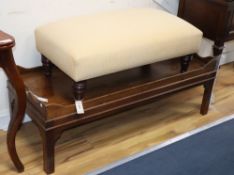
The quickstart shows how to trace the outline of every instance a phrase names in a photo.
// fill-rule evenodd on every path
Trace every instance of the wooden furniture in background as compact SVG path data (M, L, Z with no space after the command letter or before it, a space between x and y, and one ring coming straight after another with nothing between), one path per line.
M25 87L15 64L12 52L12 47L14 47L15 43L15 41L13 37L1 31L0 32L0 67L3 68L3 69L6 74L8 78L10 83L11 83L15 90L15 98L11 103L12 109L14 106L14 110L11 114L11 118L10 123L8 128L7 139L7 143L9 154L14 164L19 172L23 172L24 168L17 154L15 144L15 140L16 134L22 123L23 118L25 113L26 104L26 100Z
M229 41L234 39L234 1L230 0L180 0L178 16L186 20L203 31L205 37L214 41L215 43L214 48L215 46L214 54L218 55L218 54L222 53L225 41Z

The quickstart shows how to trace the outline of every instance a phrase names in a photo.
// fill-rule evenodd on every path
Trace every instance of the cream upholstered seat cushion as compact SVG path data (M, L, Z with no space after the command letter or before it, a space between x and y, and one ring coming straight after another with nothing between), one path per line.
M35 32L37 50L46 57L75 81L80 81L140 66L156 62L197 52L202 38L202 32L193 26L179 18L161 10L149 9L131 9L119 11L109 12L86 16L74 17L45 25L37 28Z

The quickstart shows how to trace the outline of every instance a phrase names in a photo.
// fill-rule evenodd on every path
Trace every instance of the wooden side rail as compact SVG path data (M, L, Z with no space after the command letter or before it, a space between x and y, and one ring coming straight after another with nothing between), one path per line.
M15 41L13 37L1 31L0 32L0 67L3 68L3 69L7 76L10 82L14 88L16 92L17 97L13 104L9 106L15 105L14 106L16 110L12 113L11 114L11 118L8 129L7 136L7 145L9 154L15 166L19 172L21 172L25 169L19 158L16 150L15 141L16 135L22 123L22 121L24 117L26 105L26 98L25 87L23 82L17 69L17 67L14 60L12 52L12 47L14 47L15 43Z

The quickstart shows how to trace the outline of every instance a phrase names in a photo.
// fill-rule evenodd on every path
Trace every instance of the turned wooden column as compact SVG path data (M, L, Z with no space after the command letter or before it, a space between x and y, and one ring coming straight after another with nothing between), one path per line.
M15 141L16 135L22 123L22 121L24 117L26 105L26 96L24 83L20 77L16 64L15 64L12 52L12 47L14 47L15 43L15 41L13 37L1 31L0 32L0 66L4 71L15 90L17 95L17 99L15 102L14 107L16 111L16 112L12 114L9 125L7 135L7 145L9 154L14 164L18 171L19 172L20 172L24 171L24 167L20 160L16 150Z
M86 87L87 89L87 82L85 81L81 81L79 82L74 82L73 87L74 96L75 100L82 100L84 98Z
M180 61L181 65L181 69L180 72L183 73L183 72L187 72L187 71L189 67L189 65L192 59L193 55L189 55L185 56L181 58L181 63Z
M52 74L52 69L53 65L52 62L43 55L41 55L41 60L44 71L44 74L48 77L50 77Z

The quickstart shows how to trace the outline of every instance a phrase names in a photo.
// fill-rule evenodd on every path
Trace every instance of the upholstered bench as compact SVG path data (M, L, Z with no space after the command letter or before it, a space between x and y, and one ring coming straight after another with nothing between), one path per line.
M20 73L27 90L27 101L26 112L39 129L43 145L44 169L46 173L54 173L54 166L55 146L56 142L64 131L77 126L83 125L134 107L151 102L159 97L196 86L201 85L205 87L200 111L204 116L208 111L212 90L220 59L219 55L221 48L217 44L214 48L215 57L201 58L195 54L198 50L203 34L193 26L177 17L162 11L151 9L131 9L122 11L108 12L80 17L75 17L48 24L37 28L35 33L37 48L42 56L43 67L29 69L20 68ZM19 106L14 86L8 81L10 111L14 116ZM23 166L19 159L15 150L15 135L19 128L15 127L12 131L10 150L15 164L19 171L23 171ZM84 109L84 113L79 113L74 102L74 94L76 101L82 102ZM70 88L74 84L74 92ZM86 81L88 84L85 95ZM43 70L47 76L43 76Z
M190 24L175 16L160 10L150 9L131 9L127 10L102 13L94 15L70 18L48 24L37 28L35 33L37 49L43 56L42 61L46 71L46 75L50 76L52 64L55 65L75 81L74 90L75 98L79 100L83 98L85 86L85 80L145 65L169 59L193 54L198 51L202 37L202 32ZM191 59L185 58L183 66L189 65L185 62ZM186 67L181 69L187 69Z

